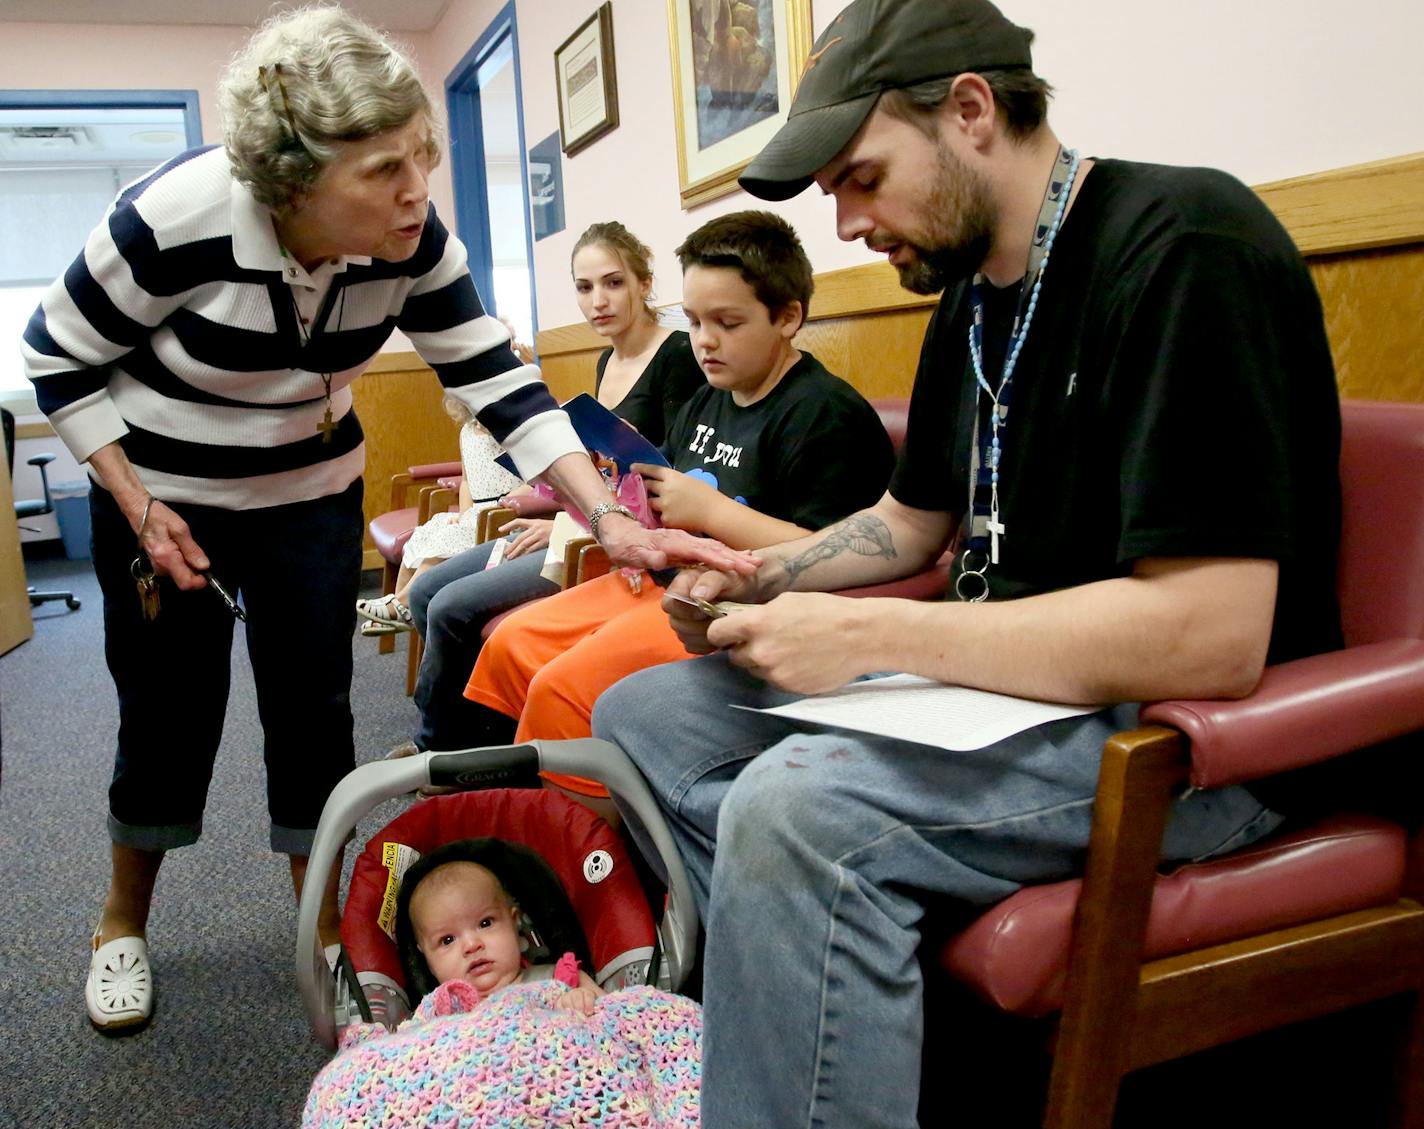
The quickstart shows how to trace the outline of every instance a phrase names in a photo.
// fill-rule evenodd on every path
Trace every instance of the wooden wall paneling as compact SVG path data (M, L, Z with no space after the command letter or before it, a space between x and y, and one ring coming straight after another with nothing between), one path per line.
M435 374L413 354L382 354L352 386L353 401L365 435L364 508L366 522L389 508L391 476L417 464L459 460L458 426L442 407L443 391ZM377 569L382 563L367 534L364 566Z
M1321 298L1342 397L1392 401L1424 402L1424 242L1412 246L1314 257L1308 262Z
M1255 189L1294 238L1303 255L1337 253L1424 241L1424 153L1417 153L1259 185Z
M796 344L814 354L825 367L848 382L869 399L910 395L923 337L932 311L931 306L830 318L808 322L797 335Z
M581 349L558 353L540 354L539 359L546 384L556 399L562 402L582 392L593 393L595 384L597 358L604 345L601 339L599 346L589 349Z

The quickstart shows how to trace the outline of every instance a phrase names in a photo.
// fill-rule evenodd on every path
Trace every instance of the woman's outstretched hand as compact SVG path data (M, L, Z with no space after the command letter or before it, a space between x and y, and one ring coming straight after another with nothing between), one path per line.
M761 565L761 559L750 552L732 549L713 539L695 536L683 530L665 528L650 530L618 513L608 513L599 522L599 540L614 566L650 569L697 566L749 576Z

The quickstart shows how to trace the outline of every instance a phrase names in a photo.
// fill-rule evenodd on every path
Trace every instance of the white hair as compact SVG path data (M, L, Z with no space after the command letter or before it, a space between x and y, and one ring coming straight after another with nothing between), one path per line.
M219 102L224 125L224 142L236 179L249 187L257 200L281 212L314 185L324 166L335 157L338 143L368 138L406 125L422 116L430 126L429 145L432 164L441 156L441 135L429 98L409 57L384 35L336 5L314 5L293 10L268 19L231 61L219 85Z

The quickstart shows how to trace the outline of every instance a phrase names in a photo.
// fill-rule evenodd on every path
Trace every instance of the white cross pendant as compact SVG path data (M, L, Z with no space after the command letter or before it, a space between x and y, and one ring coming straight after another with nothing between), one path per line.
M991 536L990 561L994 564L999 564L999 537L1006 534L1005 525L997 519L997 515L993 515L986 523L986 527Z

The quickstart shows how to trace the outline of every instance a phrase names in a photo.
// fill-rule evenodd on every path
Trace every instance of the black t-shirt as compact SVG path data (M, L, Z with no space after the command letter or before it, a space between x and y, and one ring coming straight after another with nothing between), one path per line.
M665 339L622 401L612 411L631 424L652 444L659 446L665 441L668 426L692 394L705 386L705 379L691 347L689 334L677 329ZM608 347L597 359L595 395L601 386L608 361L614 351Z
M720 492L765 514L815 531L881 499L894 462L892 444L876 412L854 388L825 369L811 354L805 352L767 396L746 407L737 406L730 392L703 385L678 414L663 450L676 470L706 480Z
M1341 640L1334 582L1340 515L1338 394L1318 296L1303 261L1285 231L1251 190L1222 172L1102 160L1091 169L1052 249L1033 320L1016 365L1000 477L1001 563L989 569L993 598L1019 596L1129 574L1134 561L1147 557L1239 556L1277 560L1281 571L1268 661L1275 662L1338 648ZM986 427L988 396L978 397L968 349L969 283L948 288L930 324L921 354L901 458L889 490L898 501L922 509L966 512L974 405ZM985 374L997 389L1008 331L1018 299L1017 285L986 300Z

